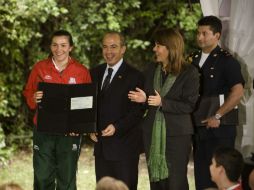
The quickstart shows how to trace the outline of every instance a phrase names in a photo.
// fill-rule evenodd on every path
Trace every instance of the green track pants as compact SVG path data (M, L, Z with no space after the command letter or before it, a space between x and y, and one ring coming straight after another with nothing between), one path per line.
M76 178L77 164L80 152L81 137L75 137L60 135L51 135L43 133L38 132L34 129L33 142L33 156L34 178L34 190L76 190Z

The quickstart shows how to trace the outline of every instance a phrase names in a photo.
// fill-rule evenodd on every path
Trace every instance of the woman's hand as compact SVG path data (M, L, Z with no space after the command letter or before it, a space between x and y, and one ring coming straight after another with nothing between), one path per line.
M161 106L162 105L161 102L161 97L159 93L155 90L155 94L157 95L153 96L149 96L148 99L148 105L153 106Z
M145 92L141 89L139 88L134 89L137 91L129 91L128 96L129 99L133 102L142 103L146 102L147 97L146 96Z
M38 103L40 103L43 96L43 91L37 91L35 92L33 97L35 102Z

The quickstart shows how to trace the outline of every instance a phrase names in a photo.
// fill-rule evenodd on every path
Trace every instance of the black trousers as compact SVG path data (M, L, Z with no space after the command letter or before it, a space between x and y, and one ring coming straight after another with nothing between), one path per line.
M187 190L189 189L187 176L187 168L189 160L190 152L191 152L192 140L191 135L182 135L180 136L169 136L167 137L166 152L166 156L168 169L169 177L166 179L156 182L150 182L150 184L151 190Z
M211 180L210 170L210 166L213 154L213 153L217 147L222 146L234 147L235 138L234 137L230 138L217 138L213 137L215 138L210 138L201 140L197 138L194 139L194 168L195 180L196 190L202 190L206 188L213 187L217 187L215 183Z
M133 158L117 161L113 161L107 160L103 157L97 156L95 156L95 165L96 181L98 182L102 177L107 176L113 177L119 180L121 180L128 186L130 190L137 190L138 178L138 169L139 157L135 158Z

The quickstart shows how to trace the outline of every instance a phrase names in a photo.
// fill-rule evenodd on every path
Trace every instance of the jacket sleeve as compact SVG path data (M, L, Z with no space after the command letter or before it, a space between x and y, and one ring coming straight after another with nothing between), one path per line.
M120 118L115 122L114 121L114 125L116 129L116 135L121 136L126 134L130 130L134 127L137 127L143 116L144 110L142 104L132 102L128 99L127 101L128 101L127 111L124 117ZM144 79L142 74L140 73L141 74L137 76L136 81L137 82L134 82L131 90L135 89L137 87L143 89L144 83ZM126 93L126 97L128 98L127 95Z
M91 76L89 70L85 68L84 70L83 77L83 82L86 83L91 83L92 81Z
M39 81L40 81L40 79L36 65L35 65L30 74L27 82L25 87L23 91L23 94L30 109L35 109L37 105L35 101L34 100L34 94L37 90L37 86Z
M196 102L198 98L199 92L199 74L196 68L192 67L192 69L187 70L187 72L183 73L186 75L184 79L182 84L178 86L176 86L178 92L180 92L177 97L176 95L172 96L167 96L163 98L162 99L162 104L161 111L165 112L169 112L175 114L188 114L192 112L195 108Z

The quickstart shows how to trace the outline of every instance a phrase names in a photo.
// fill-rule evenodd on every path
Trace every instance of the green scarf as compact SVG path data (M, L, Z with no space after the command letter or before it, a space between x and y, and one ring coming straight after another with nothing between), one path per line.
M158 106L155 117L153 125L152 137L151 142L150 152L148 161L148 165L150 176L150 180L153 182L159 181L163 179L168 178L168 171L166 159L166 129L165 120L163 112L160 111ZM159 65L155 71L154 80L154 88L160 95L162 99L165 96L172 86L176 78L177 77L170 74L167 76L166 80L162 86L162 84L161 65Z

